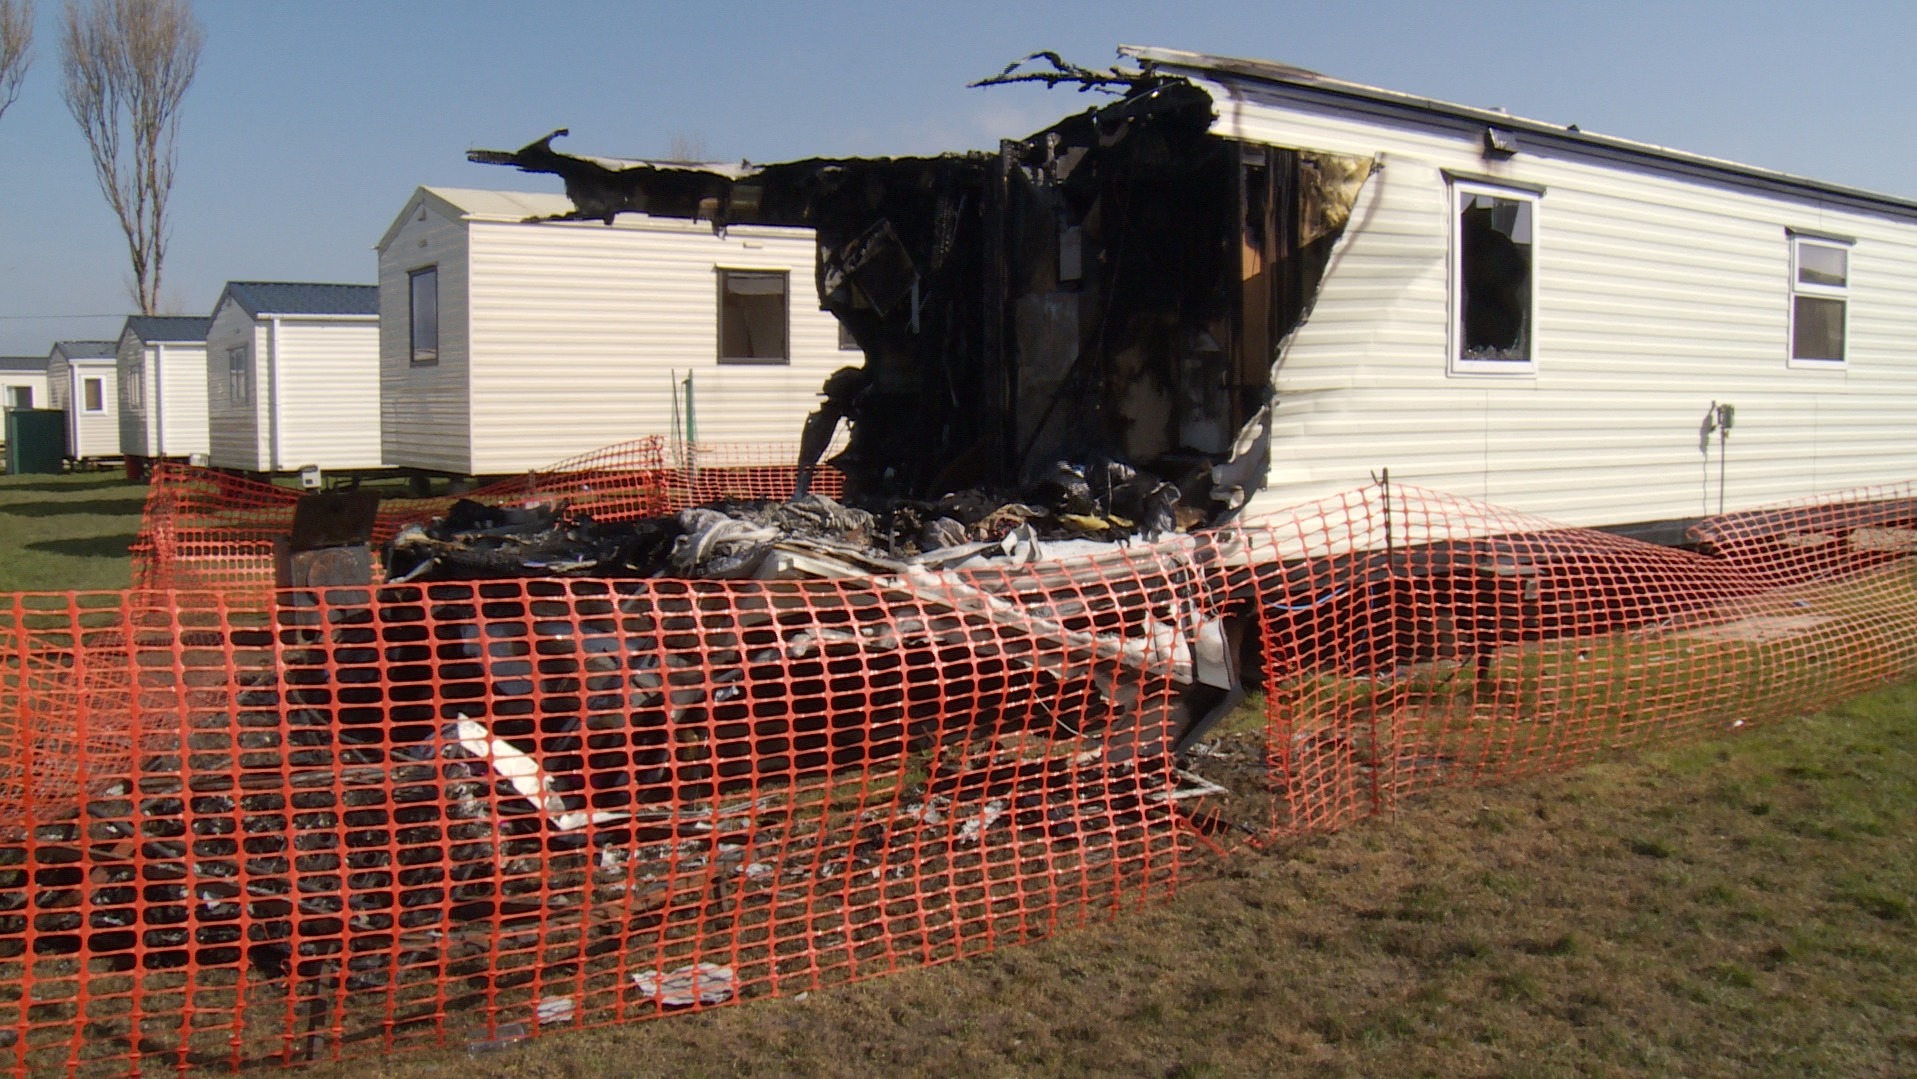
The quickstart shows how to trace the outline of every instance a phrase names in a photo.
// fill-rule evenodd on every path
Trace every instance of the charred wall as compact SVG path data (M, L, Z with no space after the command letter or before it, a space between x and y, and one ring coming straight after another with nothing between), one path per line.
M1185 80L1144 75L1115 100L986 154L900 159L799 161L723 177L641 164L622 169L553 152L544 140L515 153L479 152L474 159L562 175L582 218L634 207L732 222L806 225L818 231L820 301L844 323L866 353L862 369L842 371L824 389L827 401L805 441L819 450L838 418L851 421L850 447L837 459L852 498L932 497L966 486L1014 489L1065 461L1123 461L1179 484L1198 519L1216 517L1209 472L1268 401L1277 344L1303 318L1370 163L1213 136L1214 102Z

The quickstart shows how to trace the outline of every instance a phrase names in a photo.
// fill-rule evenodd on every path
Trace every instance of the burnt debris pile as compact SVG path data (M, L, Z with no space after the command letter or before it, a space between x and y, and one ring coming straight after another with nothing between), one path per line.
M1059 461L1035 482L1011 493L973 487L932 500L892 500L857 508L811 492L786 501L724 500L685 509L675 514L615 522L598 520L561 502L500 508L462 499L443 516L402 530L385 550L388 582L555 577L743 579L852 576L899 571L909 566L939 570L986 562L1027 563L1083 554L1135 540L1150 541L1203 524L1211 514L1179 485L1108 459L1088 464ZM1207 486L1207 475L1194 475L1188 486Z

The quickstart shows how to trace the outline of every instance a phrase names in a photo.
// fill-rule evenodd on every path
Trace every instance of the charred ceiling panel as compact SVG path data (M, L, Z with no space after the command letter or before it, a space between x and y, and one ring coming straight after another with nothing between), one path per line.
M1279 341L1304 318L1370 162L1235 141L1212 135L1213 102L1188 81L1144 75L1098 78L1098 88L1123 87L1118 98L988 154L902 159L810 160L770 166L706 169L572 157L550 149L551 135L515 152L475 151L472 160L561 175L580 219L606 219L628 210L730 223L807 225L818 230L818 294L865 350L864 368L835 375L804 442L821 449L839 418L851 422L849 448L837 459L855 498L929 498L972 485L1009 491L1058 472L1058 462L1122 461L1179 486L1185 523L1216 519L1235 506L1214 497L1212 467L1244 446L1271 394L1271 366Z

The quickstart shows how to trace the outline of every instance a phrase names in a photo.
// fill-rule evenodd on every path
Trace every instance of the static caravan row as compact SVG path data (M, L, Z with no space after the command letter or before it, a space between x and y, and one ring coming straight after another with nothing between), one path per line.
M0 408L16 408L29 409L43 407L48 399L47 384L48 357L40 356L0 356Z
M126 457L150 460L206 455L209 449L206 360L206 337L210 319L203 317L132 316L127 319L116 348L119 394L120 450Z
M818 230L822 298L866 346L865 378L846 383L852 484L871 491L934 498L952 481L1019 483L1066 459L1126 459L1211 500L1213 517L1252 516L1365 483L1376 473L1559 520L1669 538L1703 514L1912 477L1917 443L1917 202L1329 78L1278 64L1127 46L1136 71L1084 77L1121 97L987 155L849 162L814 159L703 174L693 200L685 172L567 156L542 139L517 151L475 151L473 160L559 175L594 199L580 214L631 205L743 227L807 222Z
M703 441L794 443L827 375L864 357L817 302L813 282L816 240L810 228L738 226L717 235L708 223L631 214L611 224L528 220L571 211L563 196L420 187L378 244L380 275L380 427L384 462L390 466L468 474L510 474L642 435L692 430Z
M61 341L54 345L46 364L49 408L65 410L67 456L75 460L99 460L119 455L118 397L115 391L116 343L112 341Z
M209 457L213 467L260 472L283 472L315 464L331 470L364 470L381 468L378 396L378 288L370 285L229 282L216 303L205 338Z

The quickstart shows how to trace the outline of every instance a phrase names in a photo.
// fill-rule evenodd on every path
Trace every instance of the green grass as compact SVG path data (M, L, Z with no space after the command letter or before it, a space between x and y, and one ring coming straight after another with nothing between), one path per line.
M430 1054L351 1066L329 1075L417 1077L458 1071L469 1076L781 1075L1848 1076L1917 1075L1917 720L1917 684L1902 684L1811 717L1781 718L1719 738L1496 788L1442 790L1411 800L1390 816L1200 869L1174 902L1040 944L808 995L617 1028L555 1034L493 1055Z
M39 591L124 588L130 585L130 561L126 550L138 531L146 486L127 482L119 472L64 475L0 476L0 593Z

